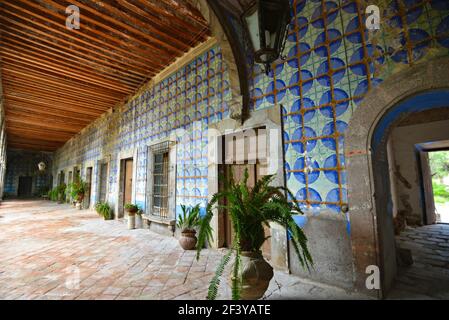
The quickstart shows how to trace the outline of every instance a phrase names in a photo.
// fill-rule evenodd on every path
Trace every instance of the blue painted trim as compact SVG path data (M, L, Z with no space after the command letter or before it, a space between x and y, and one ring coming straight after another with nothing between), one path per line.
M374 152L387 132L387 130L399 117L405 113L413 113L433 109L445 107L449 107L449 90L445 89L446 90L439 90L427 91L406 99L396 105L383 116L377 125L373 134L372 141L372 148Z

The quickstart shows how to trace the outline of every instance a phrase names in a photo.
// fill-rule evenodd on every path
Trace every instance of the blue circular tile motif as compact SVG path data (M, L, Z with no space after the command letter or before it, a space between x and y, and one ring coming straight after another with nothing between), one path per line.
M281 64L277 64L274 71L272 70L274 69L271 69L268 75L268 76L272 78L273 78L275 74L277 78L282 72L284 68L284 63L279 63Z
M289 26L289 32L293 32L288 35L287 39L290 43L291 42L295 43L300 39L307 33L308 27L308 20L304 17L298 17L295 23L295 18L292 20ZM294 31L295 29L295 24L296 23L298 30L297 32Z
M448 32L449 28L449 16L448 16L442 20L438 25L436 30L437 40L439 44L447 48L449 48L449 36ZM445 1L448 6L449 6L449 1Z
M296 199L301 200L307 200L315 202L322 202L322 199L319 193L314 189L309 187L308 190L308 195L309 197L307 199L307 190L306 188L302 188L298 191L296 195ZM311 206L315 206L313 207L319 206L319 204L311 204Z
M295 150L299 153L304 153L305 149L308 152L312 151L315 147L317 142L316 140L308 140L310 141L306 141L306 148L304 148L304 144L302 142L298 141L292 142L292 145ZM302 128L297 128L294 132L292 136L292 140L301 140L303 137L303 132ZM307 138L312 138L316 137L316 133L315 132L312 128L308 127L304 127L304 131L306 139Z
M423 6L418 4L423 0L402 0L405 6L406 14L406 21L408 25L416 21L420 17L423 12ZM399 7L398 0L393 0L385 11L385 15L392 16L390 15L394 14L394 16L388 19L388 23L391 27L398 28L403 28L402 18L400 16L400 12Z
M362 80L357 86L353 94L354 97L358 96L362 96L365 95L368 90L368 80ZM382 82L382 80L377 78L372 78L371 81L372 86L376 86ZM355 98L354 101L357 105L360 103L363 98Z
M326 23L329 24L331 23L337 18L338 14L338 10L335 10L339 7L338 6L335 2L330 1L326 1L324 6L325 10L324 14L323 13L323 6L321 5L317 6L317 7L313 13L311 18L313 27L318 28L324 28L324 21L322 17L325 15L326 19Z
M330 190L327 195L326 198L326 202L340 202L340 200L343 202L347 202L347 192L345 188L341 188L341 197L340 194L340 190L337 188L333 188L335 189ZM326 206L334 211L339 212L341 211L340 205L336 204L327 204Z
M361 47L355 51L351 57L350 62L351 66L350 68L352 72L358 75L363 76L367 76L365 64L361 62L365 59L365 51L364 47ZM366 49L368 57L372 59L377 55L376 62L380 64L383 64L385 60L383 56L383 49L379 46L374 47L372 44L366 45ZM375 67L373 61L369 61L370 75L374 72Z
M313 161L309 164L309 168L310 166L315 170L310 172L304 173L306 172L294 172L295 177L300 183L305 184L306 182L306 173L307 175L307 180L309 184L311 184L315 182L319 177L320 173L320 171L315 171L316 170L315 169L319 169L319 165L317 161ZM302 157L297 159L294 166L294 170L304 170L305 166L306 166L305 159L306 158Z
M322 63L318 68L316 76L319 78L317 80L321 85L329 87L330 85L330 79L328 75L330 69L334 70L339 69L341 70L335 71L334 71L332 75L332 79L334 84L338 83L344 76L345 72L344 68L345 64L342 59L336 58L330 58L331 68L329 68L329 64L327 60Z
M316 111L314 109L310 110L306 110L314 107L314 104L312 100L308 98L303 98L303 105L301 105L301 99L296 100L293 104L291 108L291 112L294 113L298 113L291 116L293 121L298 124L302 125L302 115L299 113L301 109L305 109L304 116L304 123L306 123L313 119L314 116Z
M362 35L360 31L360 28L365 28L365 27L364 23L360 23L360 20L358 16L356 16L348 23L345 30L345 34L349 34L345 37L352 43L356 43L354 44L361 43L362 41ZM367 41L368 39L368 32L364 32L365 39L363 40ZM365 21L365 15L361 15L362 19L362 21Z
M349 104L349 100L337 103L335 107L335 116L332 106L323 107L319 109L322 115L329 118L337 117L342 115L348 108ZM340 89L334 89L333 94L334 92L334 100L344 100L349 98L348 94L344 90ZM331 89L323 94L320 100L320 105L330 104L332 100Z
M300 13L304 8L306 4L306 0L297 0L296 3L296 14ZM293 6L294 0L291 0L290 2L291 6ZM293 12L292 15L294 14Z
M324 127L322 131L322 136L331 136L335 133L334 124L333 122L328 122ZM323 138L321 140L323 144L323 145L332 150L336 150L336 143L334 138ZM342 133L346 130L347 126L348 126L346 122L337 119L336 124L336 128L338 133ZM344 136L340 135L339 138L339 144L343 143Z
M289 163L286 160L284 167L286 178L286 180L289 180L291 175L290 169L291 171Z
M255 98L255 106L258 107L263 103L263 99L265 99L261 96L263 95L263 91L259 88L254 88L252 92L252 97Z
M289 51L288 56L288 63L290 67L297 69L300 63L301 66L305 64L308 60L310 56L310 46L306 43L302 42L298 44L298 47L297 46L293 46ZM298 48L299 48L300 55L299 60L299 64L298 63L298 58L297 56L298 52Z
M317 36L317 37L314 44L315 48L316 46L315 53L321 57L327 57L327 56L332 54L337 51L341 44L341 32L336 29L328 29L327 32L327 38L328 36L330 42L329 47L330 52L328 52L328 48L325 44L326 38L326 32L323 32Z
M277 93L276 94L277 102L280 102L284 97L286 93L285 83L281 80L276 80L276 89ZM275 84L273 80L267 87L265 92L267 96L266 97L267 101L268 101L273 104L274 104L275 100L274 94L273 93L275 88Z
M336 168L338 164L337 161L337 157L335 154L330 156L325 160L323 167L326 168L331 169ZM338 172L335 170L326 170L328 171L324 171L324 173L326 177L329 181L333 183L338 184ZM339 183L345 184L346 182L346 176L342 171L340 174L341 182ZM341 154L340 157L340 165L342 166L346 165L344 163L344 158Z
M290 92L294 95L299 96L301 93L299 85L300 80L302 83L301 87L302 91L302 95L309 91L312 87L313 83L313 76L311 72L307 70L301 70L299 74L299 71L292 75L292 76L289 83L290 89L289 87ZM301 76L301 80L300 78L300 74Z
M410 42L412 46L413 61L416 61L423 57L431 42L429 34L425 31L421 29L415 29L408 29ZM410 62L408 57L407 50L403 49L398 51L393 51L392 59L396 62L408 63ZM404 33L401 33L399 37L400 37L400 42L402 46L406 46L406 39ZM391 47L390 50L394 50Z
M284 148L286 153L289 147L290 141L289 143L290 139L289 135L285 130L283 134L284 138Z

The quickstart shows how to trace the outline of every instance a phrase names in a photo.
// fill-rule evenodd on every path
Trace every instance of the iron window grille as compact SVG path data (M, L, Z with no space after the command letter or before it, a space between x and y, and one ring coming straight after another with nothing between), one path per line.
M168 218L168 183L169 151L169 142L168 141L156 145L151 147L153 155L153 189L152 210L152 214L159 217L164 218Z

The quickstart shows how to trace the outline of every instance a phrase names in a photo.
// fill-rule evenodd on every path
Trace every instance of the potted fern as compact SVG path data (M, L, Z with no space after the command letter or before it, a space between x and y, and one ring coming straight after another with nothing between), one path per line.
M179 242L181 246L184 250L193 250L197 244L196 229L199 225L201 220L199 212L200 212L200 208L198 204L193 207L187 207L181 204L182 214L178 216L177 226L181 231L181 237L179 238Z
M56 193L56 198L59 204L60 204L64 203L64 199L66 194L66 189L67 187L65 183L63 183L59 185L56 187L55 195Z
M84 199L87 190L87 186L86 182L80 179L78 181L71 184L70 193L72 199L75 203L75 205L80 211L82 208L82 203Z
M139 207L137 205L130 203L128 203L124 205L124 208L127 213L128 217L128 229L135 229L135 216L138 211L139 211Z
M108 203L106 202L99 202L95 204L95 209L98 214L104 218L104 220L111 220L112 218L112 210Z
M230 217L233 229L234 239L232 247L222 258L210 283L207 299L216 299L221 277L228 262L234 257L231 277L232 299L258 299L262 297L267 289L270 281L273 276L273 269L264 259L261 252L261 247L266 239L264 232L264 225L269 226L269 222L275 222L287 227L294 250L301 265L309 270L313 262L307 246L307 239L301 228L294 222L293 214L303 214L296 203L288 201L286 193L293 199L293 194L286 188L269 186L275 176L271 175L265 176L256 182L253 188L247 186L248 172L246 169L242 182L235 182L231 174L229 181L224 181L224 190L213 195L206 208L206 214L202 220L198 234L197 253L197 259L199 259L201 250L206 242L211 242L210 223L213 216L213 211L216 207L226 209ZM218 205L218 200L226 199L226 205Z

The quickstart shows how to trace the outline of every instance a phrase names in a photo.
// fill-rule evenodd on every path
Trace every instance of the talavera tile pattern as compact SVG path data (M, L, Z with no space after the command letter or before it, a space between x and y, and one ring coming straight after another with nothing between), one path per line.
M343 1L297 0L291 2L293 13L285 49L286 61L275 64L268 76L255 66L252 92L253 110L282 106L286 156L285 168L288 186L302 206L318 210L325 207L339 212L342 205L347 202L345 163L343 148L344 140L343 136L353 112L369 89L377 85L395 71L423 60L434 50L447 55L449 46L449 0L429 1L409 0L374 1ZM367 17L364 12L367 4L377 4L381 12L381 30L375 32L367 30L365 23Z
M330 1L314 0L291 0L293 14L285 50L286 60L274 65L270 74L266 76L258 66L254 66L251 90L252 110L282 107L284 122L285 152L285 171L288 186L302 206L317 210L328 208L338 212L347 201L345 162L343 151L344 135L353 112L369 89L379 84L393 73L437 55L447 55L449 46L449 2L445 0L405 0L377 1L381 11L381 31L368 31L365 26L366 17L364 12L368 2L349 0ZM179 130L187 130L182 134L189 137L189 143L177 149L176 205L201 203L203 207L207 198L207 129L209 124L228 117L228 103L231 97L228 76L219 46L197 57L197 58L161 82L141 90L118 112L106 115L87 128L55 154L55 170L111 156L108 200L113 203L117 195L117 156L122 151L137 148L136 202L145 208L147 160L147 146Z

